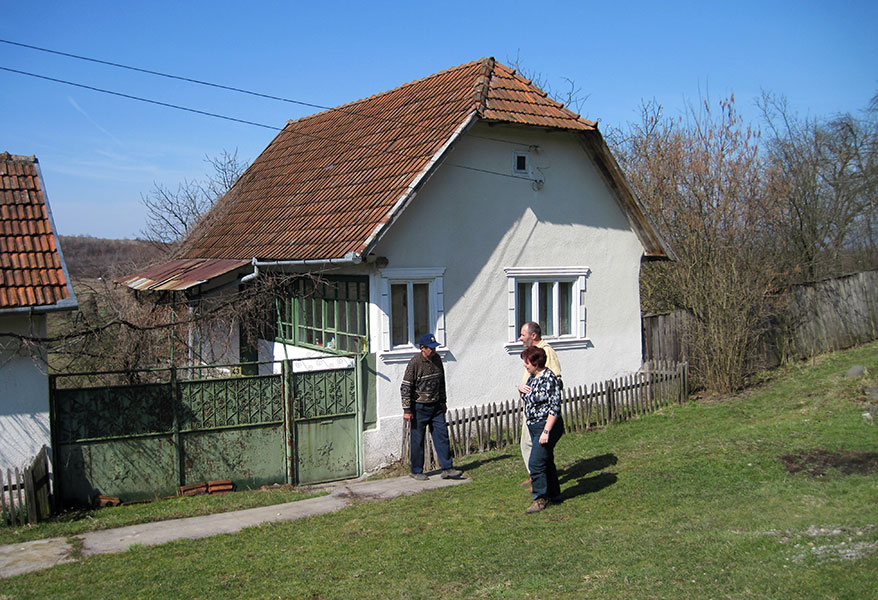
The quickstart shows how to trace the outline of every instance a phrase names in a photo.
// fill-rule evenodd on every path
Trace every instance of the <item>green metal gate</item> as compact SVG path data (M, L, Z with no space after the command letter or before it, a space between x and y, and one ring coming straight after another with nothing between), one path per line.
M350 367L327 370L307 370L308 360L286 361L280 374L214 377L193 376L194 369L169 369L150 372L154 383L59 387L65 376L50 376L50 407L56 495L64 505L89 505L97 495L119 496L124 502L174 495L179 485L230 478L240 490L275 483L311 483L355 477L362 472L362 400L359 360L349 359Z
M296 467L295 480L302 484L356 477L362 473L362 434L363 426L360 360L354 357L349 367L327 370L298 371L296 362L290 361L287 369L291 402L293 445L296 455Z

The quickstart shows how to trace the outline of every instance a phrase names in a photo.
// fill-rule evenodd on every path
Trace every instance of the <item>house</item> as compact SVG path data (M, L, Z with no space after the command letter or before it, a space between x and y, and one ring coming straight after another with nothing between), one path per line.
M5 152L0 155L0 469L23 467L33 458L43 445L50 445L49 424L49 389L47 371L47 353L39 340L45 337L47 313L54 311L69 311L77 308L77 303L57 238L48 199L37 159L32 156L16 156Z
M639 276L642 260L668 258L670 254L626 182L596 124L573 113L510 68L490 57L455 67L367 98L288 123L186 240L180 259L119 280L137 290L177 290L193 297L226 293L271 272L320 274L320 281L305 279L279 301L275 337L259 342L260 359L326 357L330 362L340 354L359 353L372 376L365 385L363 451L367 470L399 453L402 424L399 387L406 364L416 351L415 341L425 331L435 332L446 367L450 409L517 398L513 388L521 376L519 325L536 319L560 356L566 385L583 385L639 370L641 363ZM237 360L248 351L230 338L223 357Z

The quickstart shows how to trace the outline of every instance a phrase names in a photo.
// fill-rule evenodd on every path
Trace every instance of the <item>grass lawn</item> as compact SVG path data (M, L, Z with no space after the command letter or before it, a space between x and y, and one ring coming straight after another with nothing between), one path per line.
M97 556L47 570L0 581L0 598L431 598L655 598L659 599L748 598L874 598L878 573L878 474L875 470L878 427L864 419L864 385L878 385L878 344L872 344L774 372L763 384L736 397L694 402L599 431L564 436L556 448L565 502L534 515L524 514L530 498L518 485L525 474L517 448L458 460L474 483L386 501L363 503L333 514L288 523L263 525L235 534L152 547L134 547L122 554ZM845 371L854 364L866 365L872 375L864 379L845 379Z

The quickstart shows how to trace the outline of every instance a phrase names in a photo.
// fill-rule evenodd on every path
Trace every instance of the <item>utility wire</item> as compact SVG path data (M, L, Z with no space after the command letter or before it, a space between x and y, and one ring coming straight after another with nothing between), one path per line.
M283 131L283 129L270 125L191 108L105 89L69 81L0 66L0 70L14 73L94 91L143 102L194 113L240 123L269 129L277 131ZM333 138L296 131L294 132L299 135L331 142L345 144L352 147L372 150L373 148ZM451 163L446 163L450 166L507 177L519 179L527 179L519 176ZM393 150L385 150L384 153L395 154L409 158L418 158L425 155L411 155ZM528 180L537 181L535 178Z
M133 71L230 91L241 93L257 97L299 105L322 110L328 110L386 122L429 129L439 129L437 128L409 122L364 114L342 108L325 106L313 103L271 95L244 89L166 73L69 53L49 49L4 39L0 39L0 43L3 43L62 56Z
M336 107L331 107L303 101L281 97L245 89L152 70L50 49L0 38L1 43L71 58L162 77L245 94L267 99L295 104L322 110L327 110L390 123L416 127L428 130L440 130L440 128L421 124L360 113L352 110ZM517 145L527 145L517 142L483 136L473 136L489 140Z
M131 95L123 93L87 85L73 82L0 66L1 70L68 85L121 97L162 106L227 120L274 130L280 131L283 129L276 127L256 122L227 116L173 104Z
M124 93L42 75L1 66L0 70L98 92L133 100L226 120L273 130L279 132L285 129L274 126L210 112ZM533 181L539 181L538 179L530 178L452 163L445 163L451 166L473 171L518 179ZM296 134L325 141L344 144L356 148L372 150L372 148L343 140L297 131ZM425 155L411 155L395 150L388 150L384 153L394 154L408 158L419 158ZM10 43L21 45L16 43L0 39L0 42ZM131 67L127 67L134 70L152 72ZM97 62L106 62L95 59L88 59ZM48 51L64 55L64 53ZM169 76L180 79L186 79L173 76ZM429 129L440 130L433 127ZM226 87L217 85L215 87Z
M231 86L213 83L200 80L127 65L50 49L40 47L4 39L0 39L0 43L12 45L71 58L158 76L236 92L274 100L281 101L324 110L332 110L333 108L312 103L265 94Z

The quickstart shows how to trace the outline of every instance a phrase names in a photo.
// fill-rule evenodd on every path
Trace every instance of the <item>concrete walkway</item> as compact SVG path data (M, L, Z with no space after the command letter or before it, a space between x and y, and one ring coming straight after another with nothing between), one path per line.
M332 491L329 495L283 504L197 517L149 523L107 530L88 532L74 537L82 540L82 556L123 552L133 544L156 545L180 539L197 539L225 533L233 533L262 523L288 521L336 511L346 508L354 500L382 500L470 482L468 478L454 479L441 479L436 472L428 481L417 481L407 476L373 481L350 481L319 486ZM0 546L0 578L44 569L76 560L70 557L72 549L66 538L54 538L29 542Z

